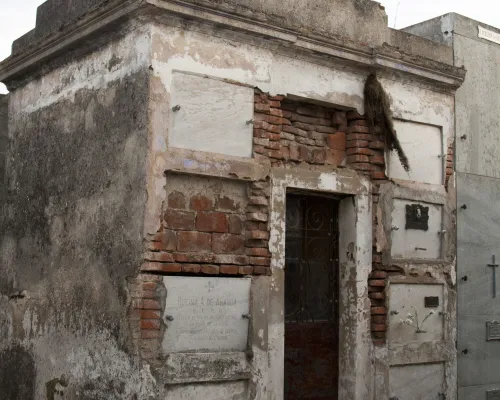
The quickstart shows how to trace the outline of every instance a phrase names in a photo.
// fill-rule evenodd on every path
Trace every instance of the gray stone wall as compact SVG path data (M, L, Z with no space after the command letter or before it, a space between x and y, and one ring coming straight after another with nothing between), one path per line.
M125 315L129 299L127 278L136 274L142 254L142 225L145 199L144 182L147 145L147 122L148 70L126 76L100 88L76 90L73 98L67 98L30 112L16 112L9 127L12 137L9 152L9 193L4 206L0 226L0 303L0 389L4 399L53 399L55 393L63 392L65 398L92 399L145 398L144 392L148 390L138 367L134 362L131 335Z

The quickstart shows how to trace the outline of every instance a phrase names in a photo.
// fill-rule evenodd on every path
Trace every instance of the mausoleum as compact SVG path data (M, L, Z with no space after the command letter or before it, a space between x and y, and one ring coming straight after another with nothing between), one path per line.
M0 226L0 392L7 399L233 399L398 400L456 398L456 209L453 155L455 132L454 94L464 80L465 70L454 65L452 47L388 28L385 9L372 0L180 0L48 0L38 8L36 28L14 42L12 55L0 64L0 79L10 90L0 131L8 138ZM375 75L376 99L366 97L367 77Z

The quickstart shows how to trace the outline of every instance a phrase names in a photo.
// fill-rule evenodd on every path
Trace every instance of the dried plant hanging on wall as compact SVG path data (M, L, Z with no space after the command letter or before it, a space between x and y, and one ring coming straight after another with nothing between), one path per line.
M367 79L364 90L365 112L369 126L373 130L375 126L380 126L384 134L386 146L390 150L396 150L401 163L406 171L410 171L409 161L397 137L393 122L389 99L384 89L373 73Z

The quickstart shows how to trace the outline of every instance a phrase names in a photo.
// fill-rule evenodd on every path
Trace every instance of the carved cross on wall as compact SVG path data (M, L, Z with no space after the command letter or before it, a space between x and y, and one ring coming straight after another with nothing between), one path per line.
M213 281L209 281L205 286L205 287L208 291L210 293L215 287L213 283L211 282Z
M491 264L487 264L488 267L492 267L493 269L493 298L496 298L496 268L500 266L497 263L496 265L495 256L494 254L492 257L492 262Z

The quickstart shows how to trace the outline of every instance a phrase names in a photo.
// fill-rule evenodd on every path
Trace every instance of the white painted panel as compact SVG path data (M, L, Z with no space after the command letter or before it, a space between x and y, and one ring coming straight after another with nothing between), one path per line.
M220 278L198 277L166 276L163 281L167 291L164 319L167 326L163 340L163 349L167 353L202 350L225 351L246 351L248 332L248 319L241 317L249 312L250 288L251 279L247 278Z
M174 71L173 76L171 99L172 108L179 105L178 111L172 111L172 126L169 138L170 147L174 147L218 153L233 156L252 157L253 125L246 123L253 119L254 92L252 88L228 83L223 81L206 77L182 73Z
M433 204L399 199L395 199L392 215L392 226L391 237L392 241L391 254L393 258L436 259L441 258L441 252L442 234L440 234L442 227L442 205ZM427 231L416 229L406 229L406 205L419 204L430 209L428 211L429 217Z
M442 400L444 391L444 363L436 363L434 364L421 364L390 367L390 398L396 398L399 400Z
M387 173L389 177L398 179L415 181L433 184L443 184L443 173L444 159L440 157L443 153L443 146L442 133L440 127L416 123L396 120L394 123L396 132L403 149L409 160L410 167L410 171L406 172L403 168L395 151L391 152L388 157L388 162Z
M500 34L497 32L492 31L481 26L478 26L478 37L481 38L491 41L495 43L500 44Z
M443 335L444 315L440 314L444 309L444 301L443 286L439 284L390 284L389 321L389 346L414 342L425 342L439 340L443 340ZM434 297L438 297L439 301L439 306L432 308L425 307L425 296ZM417 324L420 329L417 331Z

